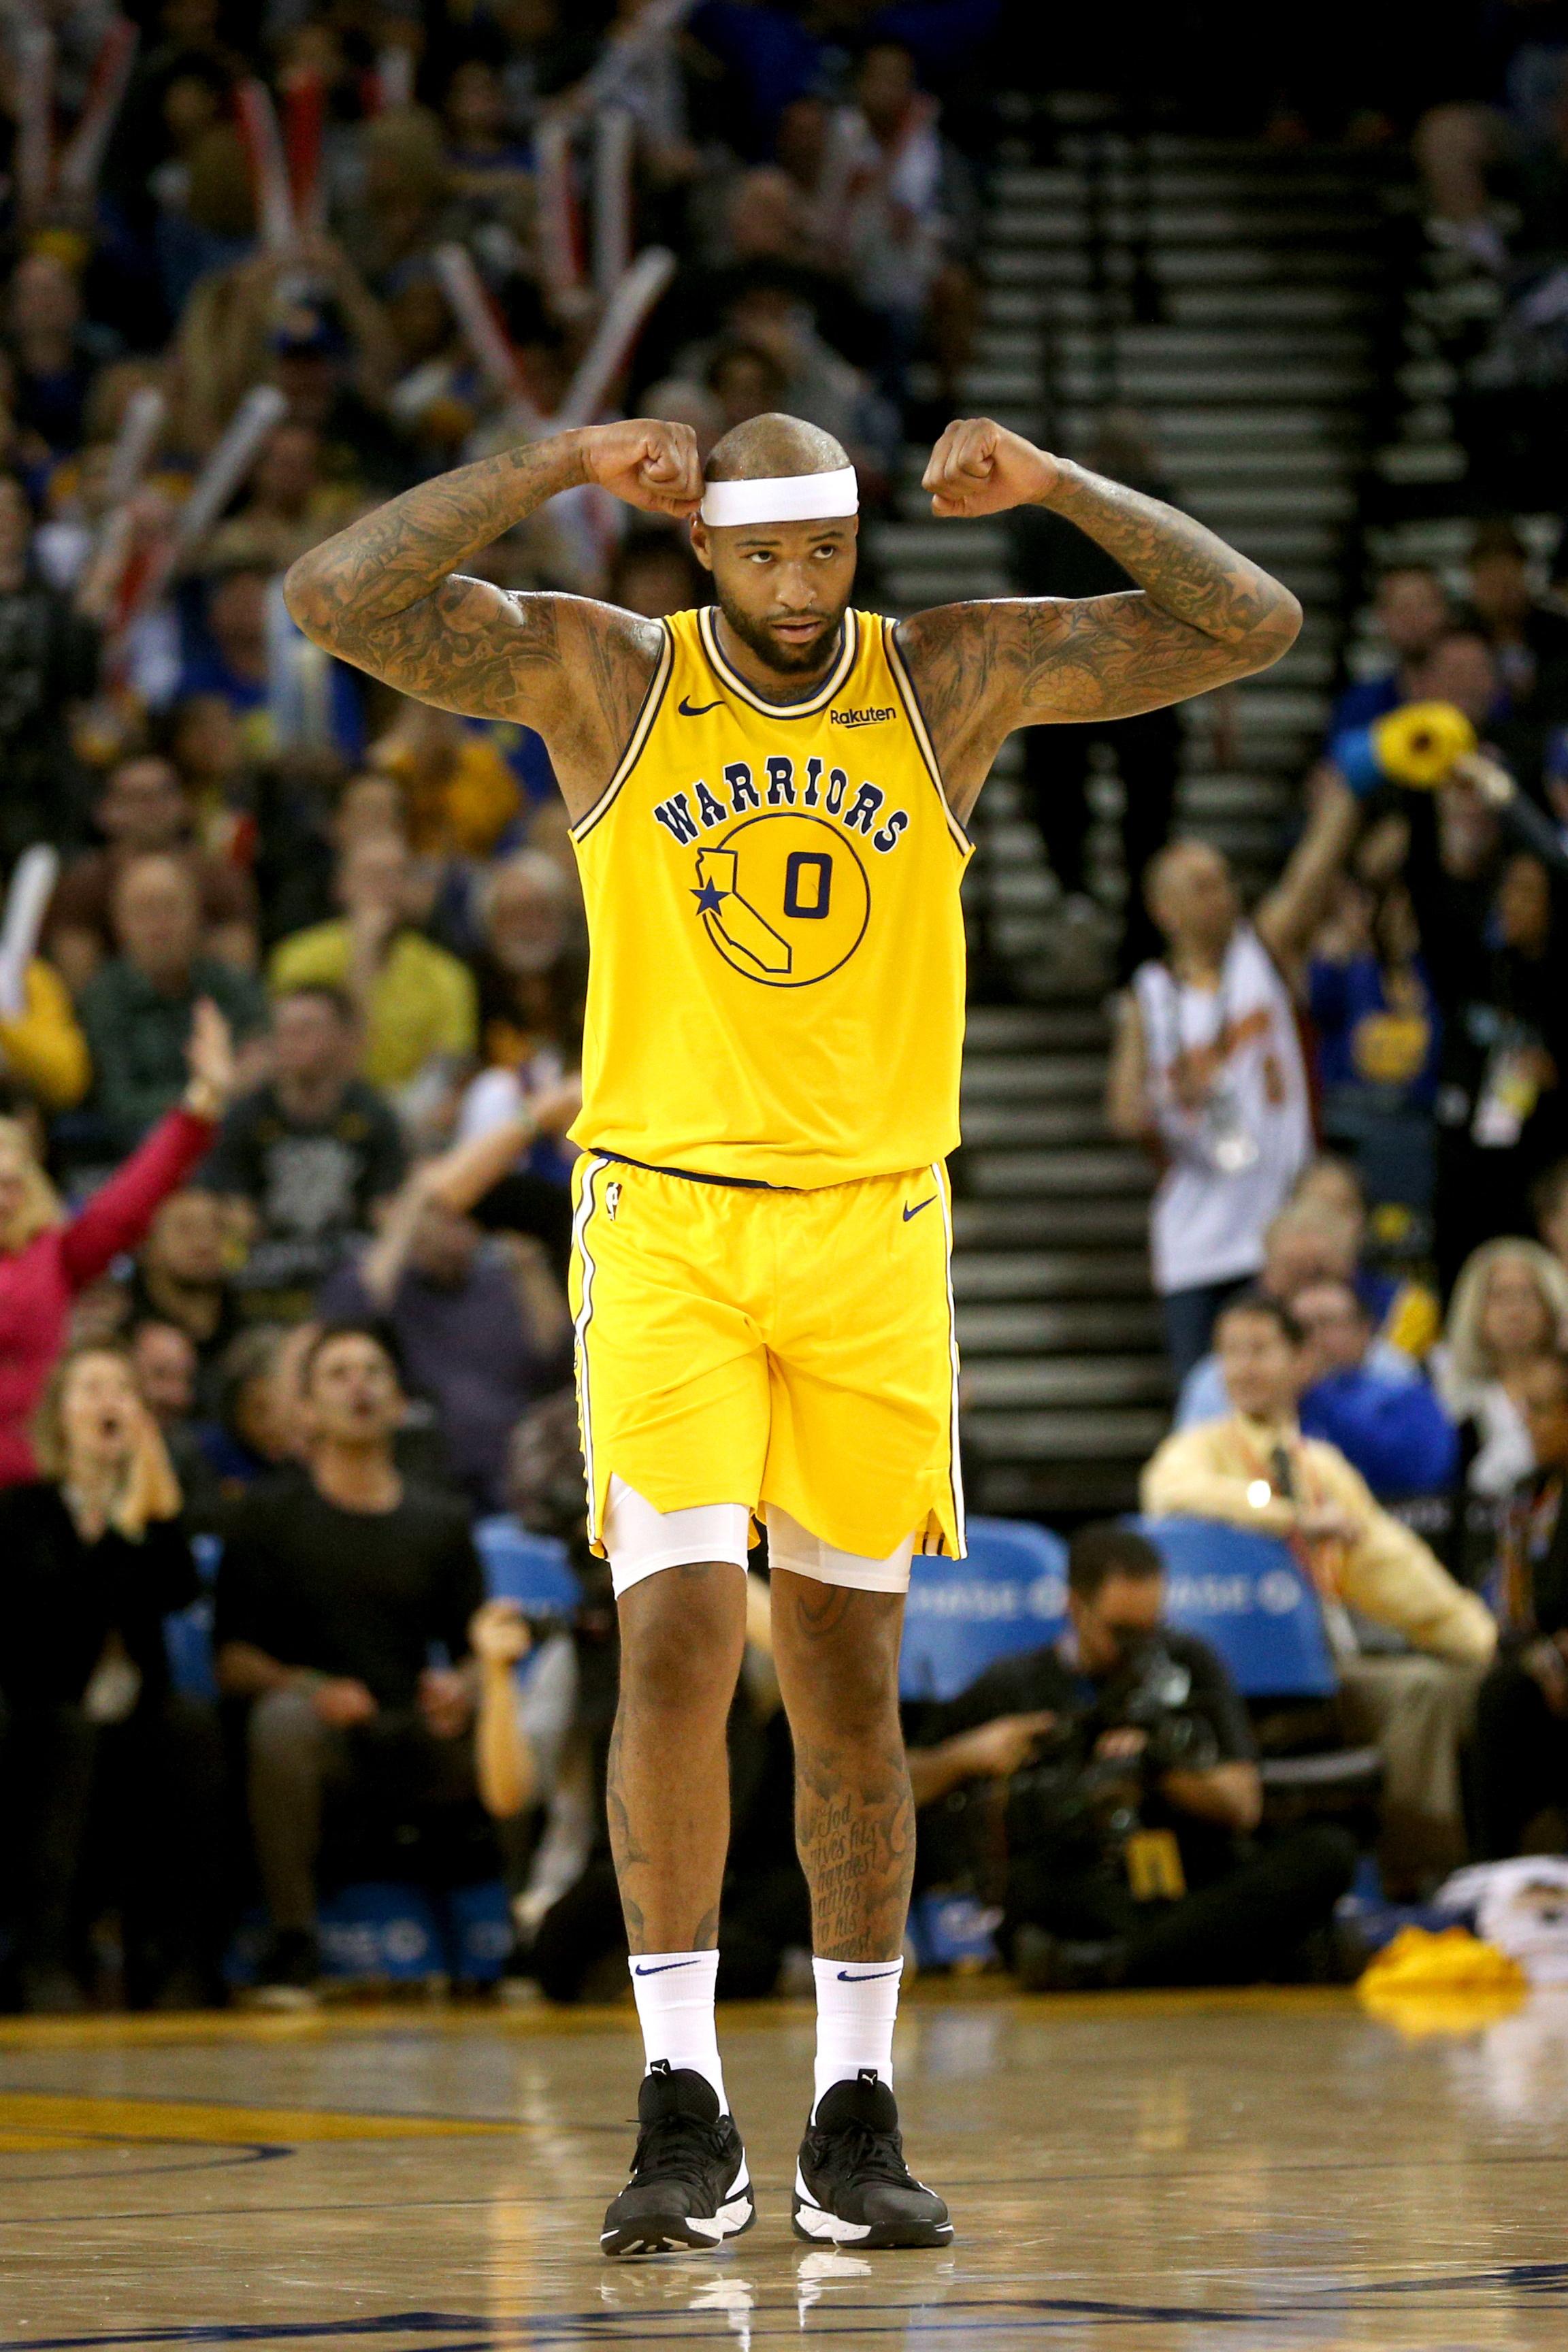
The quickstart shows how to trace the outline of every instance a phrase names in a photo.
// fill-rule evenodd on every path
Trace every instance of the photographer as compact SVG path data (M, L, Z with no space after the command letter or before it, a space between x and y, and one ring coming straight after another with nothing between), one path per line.
M1340 1829L1315 1824L1255 1847L1262 1790L1246 1713L1221 1660L1204 1642L1163 1625L1163 1570L1159 1553L1137 1531L1107 1523L1080 1531L1068 1553L1068 1628L1056 1643L999 1662L932 1717L933 1743L910 1751L910 1776L928 1853L960 1844L996 1888L1017 1973L1030 1989L1243 1982L1300 1969L1304 1941L1326 1927L1355 1866L1354 1843Z

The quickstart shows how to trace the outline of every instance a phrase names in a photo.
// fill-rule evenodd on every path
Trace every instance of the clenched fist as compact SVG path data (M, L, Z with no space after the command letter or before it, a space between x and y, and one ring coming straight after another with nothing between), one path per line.
M922 478L922 487L931 494L932 512L936 517L969 519L1000 512L1020 505L1047 502L1064 473L1060 461L990 419L967 419L952 422L935 446Z
M644 418L584 428L579 438L585 476L636 509L688 520L698 511L704 487L696 436L685 424Z

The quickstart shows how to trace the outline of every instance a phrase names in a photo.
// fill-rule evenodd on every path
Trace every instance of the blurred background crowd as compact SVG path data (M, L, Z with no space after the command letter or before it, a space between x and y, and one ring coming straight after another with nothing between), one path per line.
M1243 166L1267 193L1326 170L1363 209L1380 277L1352 509L1310 616L1282 798L1251 773L1244 703L1034 738L991 791L970 888L979 1114L957 1166L962 1301L1047 1300L997 1363L978 1307L964 1433L980 1499L1072 1533L1065 1635L910 1710L926 1887L981 1904L990 1951L1041 1984L1332 1969L1335 1904L1375 1856L1384 1895L1414 1902L1461 1860L1568 1843L1568 9L1552 0L1387 10L1294 36L1224 0L1052 32L1016 0L425 0L11 1L0 37L0 1998L31 2009L223 2000L237 1973L279 2000L314 1997L323 1889L363 1881L504 1886L510 1974L574 1999L622 1949L602 1805L616 1660L603 1567L585 1551L565 1285L586 950L572 845L538 736L416 706L321 656L283 609L284 570L368 505L518 436L616 413L684 420L700 442L778 407L837 434L860 474L864 601L891 610L974 590L962 534L925 553L911 485L948 416L980 408L1188 505L1183 424L1106 356L1172 321L1158 243L1166 172ZM1330 1662L1315 1715L1165 1623L1167 1556L1104 1511L1253 1534L1300 1571ZM786 1989L809 1948L759 1556L754 1633L732 1728L734 1842L721 1990ZM654 617L702 600L689 546L587 488L553 501L483 559L498 583L605 596ZM1047 1130L1027 1103L1065 1040L1140 1226L1066 1262L1073 1209L1002 1200ZM1084 595L1119 585L1117 569L1054 518L1029 514L986 539L991 589ZM1104 1802L1050 1795L1130 1755L1180 1867L1129 1907ZM1052 1362L1094 1310L1141 1406L1071 1423L1048 1475ZM1382 721L1432 703L1462 714L1481 762L1417 791L1380 757ZM1228 430L1272 481L1300 464L1239 378ZM1268 1763L1350 1759L1331 1800L1270 1800ZM1157 1637L1188 1682L1141 1718ZM999 1879L974 1840L1001 1806L1013 1843ZM1292 230L1270 215L1270 269L1293 283ZM1114 1422L1131 1467L1095 1474Z

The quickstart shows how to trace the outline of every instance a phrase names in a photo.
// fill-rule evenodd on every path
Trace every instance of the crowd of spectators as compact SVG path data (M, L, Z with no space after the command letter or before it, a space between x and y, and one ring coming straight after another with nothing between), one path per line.
M0 982L0 1503L16 1570L0 1657L0 1996L33 2008L72 2007L111 1981L102 1922L117 1920L119 1982L133 2001L221 1999L235 1923L259 1904L270 1927L260 1976L275 1993L315 1979L315 1905L344 1854L361 1874L484 1876L499 1864L479 1793L495 1800L493 1726L476 1742L482 1658L515 1638L481 1617L484 1584L470 1529L531 1495L575 1538L566 1264L587 945L575 866L543 744L523 726L467 722L374 686L306 644L280 594L281 573L366 506L560 412L613 290L616 218L638 246L666 245L674 276L608 387L612 399L693 424L706 446L727 425L787 405L845 439L869 507L889 499L905 437L955 399L973 330L980 157L963 130L1000 6L843 1L814 11L706 0L668 38L606 0L568 17L554 5L275 8L247 15L222 0L67 1L0 27L0 886L46 844L58 866L32 954ZM570 1990L617 1937L584 1758L600 1757L615 1699L614 1628L588 1604L530 1685L528 1793L490 1809L533 1926L585 1876L567 1922L542 1948ZM656 617L698 600L689 544L590 491L557 501L485 559L494 578L619 598ZM799 1883L788 1851L785 1738L758 1676L747 1768L770 1838L754 1844L755 1948L736 1981L765 1990ZM216 1700L170 1677L163 1629L210 1581ZM591 268L550 154L591 70L616 110L578 141ZM574 1819L534 1840L538 1817L571 1799Z
M1561 1847L1568 1835L1563 1630L1555 1581L1563 1382L1568 1370L1568 1036L1563 1027L1568 608L1511 517L1474 520L1462 577L1402 562L1374 583L1375 656L1340 693L1304 789L1301 830L1279 881L1248 914L1219 852L1178 839L1144 867L1144 901L1156 945L1121 996L1106 1107L1112 1129L1157 1155L1152 1255L1177 1393L1173 1430L1143 1474L1143 1508L1283 1538L1313 1580L1338 1687L1335 1732L1380 1753L1378 1853L1386 1893L1419 1895L1458 1862ZM1402 713L1436 704L1461 717L1477 757L1439 762L1420 789L1388 748ZM1420 151L1428 162L1458 126L1444 116ZM1551 10L1501 12L1545 34ZM1554 28L1555 74L1564 79L1568 49Z
M595 298L552 263L542 129L595 60L626 113L637 222L677 262L615 394L712 438L761 410L787 406L846 442L871 511L891 501L903 443L948 414L973 341L980 150L966 145L991 0L700 1L676 41L637 47L638 5L274 9L253 20L205 0L151 7L95 183L69 162L119 21L80 0L57 0L47 104L17 18L0 34L0 140L10 137L0 335L0 863L46 843L60 863L31 961L0 981L0 1517L14 1588L0 1644L0 1999L34 2009L225 2000L237 1921L261 1916L264 1996L313 1997L322 1889L350 1878L508 1879L518 1971L565 2000L613 1980L624 1946L604 1811L618 1652L604 1565L585 1549L564 1284L586 950L574 862L540 740L412 704L314 654L286 617L281 572L363 508L512 432L517 402L556 414L596 326ZM1068 1633L909 1719L924 1887L989 1891L1002 1954L1039 1986L1335 1971L1334 1903L1373 1846L1390 1893L1417 1895L1462 1855L1513 1853L1568 1796L1568 1599L1558 1515L1568 1459L1568 1045L1561 976L1568 846L1568 622L1508 522L1479 527L1466 586L1405 566L1377 589L1387 669L1346 689L1281 879L1248 918L1223 857L1168 835L1179 739L1167 713L1108 731L1128 790L1124 854L1148 882L1128 925L1110 1119L1163 1153L1153 1266L1182 1388L1173 1433L1147 1468L1144 1507L1285 1539L1310 1575L1337 1674L1331 1717L1307 1728L1245 1706L1214 1650L1167 1627L1160 1555L1131 1528L1082 1529L1071 1548ZM788 1984L810 1932L792 1840L790 1745L769 1649L763 1566L729 1739L734 1820L721 1990L752 1995ZM1554 151L1473 106L1428 117L1418 149L1448 245L1500 271L1550 236ZM584 491L532 519L483 559L499 582L608 594L651 617L700 596L689 548ZM1427 699L1457 704L1521 786L1501 814L1470 789L1367 791L1357 743L1382 716ZM1340 1738L1375 1751L1380 1790L1359 1816L1271 1819L1258 1753ZM504 1516L567 1545L582 1599L564 1621L489 1599L474 1526ZM1084 891L1088 738L1030 743L1027 786L1072 919ZM1094 552L1020 520L1018 583L1097 593ZM210 1696L170 1674L168 1636L216 1558ZM1153 1655L1182 1686L1180 1752L1118 1711ZM258 157L258 83L285 110L294 208L279 228ZM1094 456L1124 478L1160 487L1135 419L1108 413ZM200 530L200 484L266 386L275 400ZM511 357L510 394L453 287L456 252ZM1134 1784L1141 1839L1113 1855L1096 1828ZM1515 226L1488 173L1509 171L1532 192ZM1101 1790L1063 1826L1060 1785Z

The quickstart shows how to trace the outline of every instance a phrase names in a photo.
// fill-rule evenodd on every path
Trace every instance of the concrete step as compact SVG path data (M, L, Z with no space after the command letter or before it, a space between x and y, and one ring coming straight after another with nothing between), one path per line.
M1321 694L1292 690L1287 688L1271 688L1267 683L1267 673L1262 680L1243 682L1236 688L1236 711L1239 727L1279 729L1319 726L1322 721L1327 709L1327 698Z
M1142 1151L1131 1146L1111 1145L1102 1149L983 1150L965 1154L965 1189L975 1196L993 1197L999 1195L1102 1196L1118 1193L1146 1197L1152 1188L1150 1162Z
M1142 1465L1140 1458L1087 1460L1076 1455L1067 1461L990 1462L971 1448L966 1457L966 1492L969 1509L992 1516L1038 1519L1050 1526L1066 1517L1104 1518L1132 1513L1138 1508L1138 1476Z
M1039 1248L1051 1251L1147 1248L1149 1203L1143 1194L1055 1199L962 1198L954 1202L954 1241L961 1249L972 1251Z
M965 1108L1026 1101L1099 1099L1103 1085L1105 1060L1103 1054L988 1055L977 1051L972 1028L963 1075L963 1099Z
M1013 1303L1042 1299L1102 1300L1112 1299L1147 1300L1149 1286L1148 1255L1142 1248L1117 1248L1101 1244L1089 1251L1048 1250L979 1252L965 1248L955 1251L952 1271L955 1298L965 1305L999 1301Z
M1176 466L1190 448L1213 460L1234 446L1253 456L1272 451L1279 463L1293 464L1300 449L1331 451L1342 457L1360 449L1359 435L1342 410L1329 410L1300 396L1246 414L1228 405L1213 405L1205 402L1173 403L1163 407L1158 422L1157 445L1170 462ZM1075 433L1091 428L1094 418L1092 410L1076 410L1068 404L1064 410L1064 420Z
M1201 772L1182 779L1178 795L1184 811L1231 817L1240 816L1276 821L1283 817L1291 798L1274 780Z
M1062 1105L1027 1105L1014 1101L1000 1105L977 1105L967 1100L963 1114L963 1141L969 1150L996 1150L1058 1149L1106 1144L1111 1141L1099 1100Z
M1280 484L1343 487L1352 493L1360 454L1348 446L1294 446L1285 452L1268 440L1261 446L1247 446L1227 431L1211 448L1184 443L1172 462L1177 482L1194 495L1212 487L1216 490ZM1166 425L1163 420L1162 441L1166 439Z
M1105 1357L1085 1355L1070 1358L985 1358L964 1366L963 1387L968 1409L1032 1410L1044 1406L1121 1405L1163 1402L1170 1394L1170 1373L1163 1355Z
M1114 200L1099 210L1099 233L1110 243L1134 246L1142 240L1154 254L1173 247L1214 244L1261 252L1300 242L1320 251L1339 244L1351 248L1367 234L1365 217L1352 210L1303 206L1287 202L1265 206L1247 202L1184 202L1175 197L1144 212L1140 206ZM1043 204L1004 204L994 206L987 222L987 236L994 247L1079 246L1089 236L1095 215L1089 205L1060 202Z
M960 1307L957 1317L959 1344L966 1364L978 1355L1017 1354L1025 1349L1044 1354L1132 1349L1154 1350L1161 1347L1162 1330L1157 1307L1149 1299L1110 1304L1098 1298L1068 1305L1014 1304ZM1163 1357L1159 1360L1163 1379Z
M1276 404L1292 410L1307 398L1322 404L1347 404L1363 400L1374 388L1373 373L1365 363L1298 362L1183 365L1152 353L1121 362L1114 372L1118 397L1142 404L1182 406L1200 401L1206 406L1253 407ZM965 376L966 389L993 397L1027 400L1039 379L1016 372L977 368ZM1068 399L1094 398L1101 379L1078 363L1068 362L1058 370L1056 381L1059 396Z
M1309 516L1344 524L1354 517L1356 502L1353 486L1346 479L1307 477L1298 481L1278 476L1265 481L1206 482L1194 494L1194 509L1215 528L1233 528L1279 518L1296 520Z
M1367 285L1277 285L1268 276L1215 286L1206 272L1197 284L1168 283L1160 289L1164 321L1172 327L1226 329L1248 325L1297 327L1320 324L1337 329L1369 327L1378 314L1377 293ZM1103 309L1086 275L1082 284L1056 278L1050 283L989 279L983 305L983 339L995 333L1038 333L1049 327L1100 327Z
M966 1040L969 1058L994 1053L1026 1055L1103 1053L1109 1046L1109 1029L1103 1013L1096 1004L1070 1002L1039 1006L971 1006L968 1015Z
M1345 246L1304 244L1273 250L1255 245L1228 246L1207 243L1164 243L1143 257L1147 275L1162 292L1188 288L1373 288L1381 279L1382 263L1374 252ZM1022 243L987 248L979 258L983 282L988 287L1089 288L1097 278L1086 240L1074 244ZM1114 287L1128 289L1139 273L1134 255L1123 246L1103 255L1105 280Z
M1121 1403L1088 1410L1028 1410L973 1409L965 1413L964 1436L984 1461L1004 1460L1021 1463L1047 1460L1074 1464L1081 1461L1114 1459L1134 1466L1146 1462L1170 1425L1168 1412L1156 1405Z
M1117 326L1108 335L1069 328L1059 330L1054 340L1059 359L1070 362L1099 357L1109 344L1123 365L1157 359L1163 364L1189 364L1194 371L1235 364L1237 359L1287 363L1303 359L1325 365L1337 362L1361 368L1366 364L1367 342L1363 335L1337 329L1311 329L1257 320L1226 327L1184 327L1171 323Z

